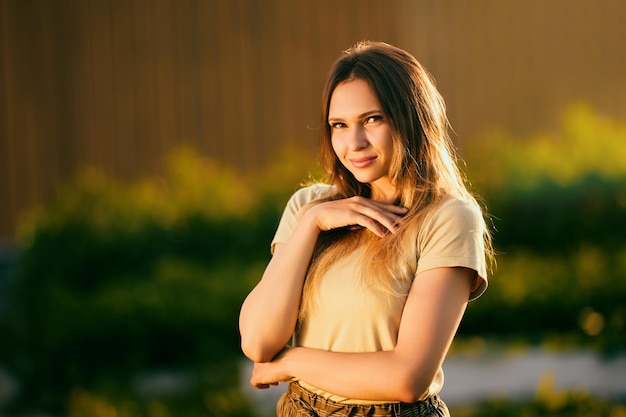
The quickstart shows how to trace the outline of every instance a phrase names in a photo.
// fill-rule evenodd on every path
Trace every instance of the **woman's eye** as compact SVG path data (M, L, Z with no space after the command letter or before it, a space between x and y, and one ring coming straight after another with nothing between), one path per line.
M373 115L375 116L371 116L366 119L366 124L375 123L382 121L382 116L378 115Z
M345 124L341 122L334 122L330 124L333 129L340 129L345 127Z

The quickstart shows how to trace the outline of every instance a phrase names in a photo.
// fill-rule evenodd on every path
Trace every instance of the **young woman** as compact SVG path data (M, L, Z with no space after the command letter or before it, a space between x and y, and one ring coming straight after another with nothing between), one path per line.
M328 184L316 184L301 189L291 196L272 243L272 257L259 283L247 297L241 309L240 326L243 353L255 363L250 383L261 389L287 381L290 386L277 405L278 416L375 415L447 416L449 411L438 396L443 384L442 364L469 301L481 295L487 287L486 260L490 255L490 238L479 205L467 189L457 166L449 134L444 102L428 72L409 53L388 44L364 42L345 52L332 67L324 90L320 144L321 161L328 175Z

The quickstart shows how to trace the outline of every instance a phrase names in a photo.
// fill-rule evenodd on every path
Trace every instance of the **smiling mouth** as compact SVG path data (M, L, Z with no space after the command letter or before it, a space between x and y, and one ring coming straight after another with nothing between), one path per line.
M376 157L375 156L373 157L367 157L363 158L349 159L349 160L354 167L359 168L364 168L370 165L375 161Z

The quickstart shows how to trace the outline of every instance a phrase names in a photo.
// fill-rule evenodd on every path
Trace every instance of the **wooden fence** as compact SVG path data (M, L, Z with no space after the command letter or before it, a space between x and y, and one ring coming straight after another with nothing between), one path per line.
M626 116L626 24L626 2L619 0L529 0L523 1L475 0L0 0L0 237L11 242L17 220L24 209L50 200L57 188L86 166L94 166L124 180L160 172L163 155L179 144L190 144L205 155L249 171L271 162L274 151L288 142L312 150L317 135L320 88L329 66L339 52L361 39L384 40L409 50L433 72L448 103L450 117L462 147L491 127L500 127L519 135L555 128L561 111L572 101L585 101L611 116Z

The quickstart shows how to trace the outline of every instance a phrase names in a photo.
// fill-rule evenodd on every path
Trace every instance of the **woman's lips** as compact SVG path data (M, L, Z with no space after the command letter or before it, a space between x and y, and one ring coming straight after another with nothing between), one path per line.
M372 164L376 158L377 157L373 156L371 157L353 158L349 160L354 167L359 168L364 168Z

